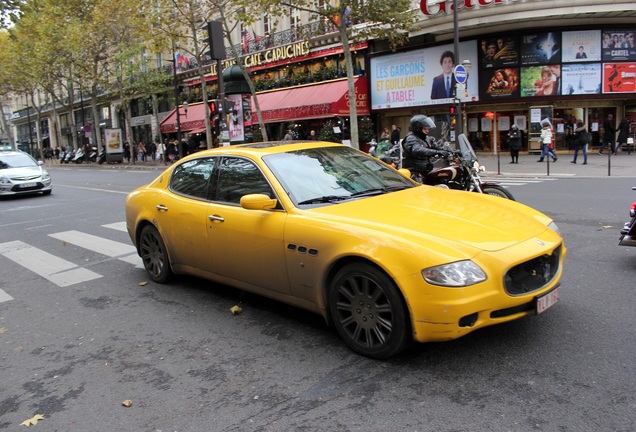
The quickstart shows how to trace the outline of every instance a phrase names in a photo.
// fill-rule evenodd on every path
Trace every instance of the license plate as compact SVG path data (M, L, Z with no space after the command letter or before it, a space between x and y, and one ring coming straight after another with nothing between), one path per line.
M559 301L559 289L558 287L542 296L535 298L535 305L536 315L540 314L551 307Z
M34 182L30 182L28 183L23 183L18 186L21 188L27 188L34 187L38 184Z

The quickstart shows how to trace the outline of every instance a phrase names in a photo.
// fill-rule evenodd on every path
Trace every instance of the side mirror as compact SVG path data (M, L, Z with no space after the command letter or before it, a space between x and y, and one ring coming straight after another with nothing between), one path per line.
M241 207L250 210L266 210L275 208L277 204L277 200L273 199L268 196L264 194L249 194L241 197L240 202Z

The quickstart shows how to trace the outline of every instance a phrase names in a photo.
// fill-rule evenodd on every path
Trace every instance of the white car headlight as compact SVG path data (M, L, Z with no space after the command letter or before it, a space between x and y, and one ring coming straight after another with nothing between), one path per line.
M4 176L0 176L0 184L11 184L11 182L8 177Z
M486 280L486 275L480 267L472 261L466 260L438 266L432 267L422 270L422 275L427 282L436 285L454 287L460 287L472 285Z
M562 237L560 230L557 225L553 220L547 227L551 229Z
M49 175L48 171L44 170L42 173L42 180L44 180L45 181L50 179L50 173Z

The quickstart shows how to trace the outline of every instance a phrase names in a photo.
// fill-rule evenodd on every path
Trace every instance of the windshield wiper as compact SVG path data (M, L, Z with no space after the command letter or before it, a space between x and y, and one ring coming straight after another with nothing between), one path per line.
M400 185L402 186L397 186L381 188L374 188L363 191L357 192L352 194L351 197L355 197L368 196L378 195L391 192L405 189L408 186Z
M325 195L327 196L323 196L309 199L298 203L300 205L310 204L323 203L333 203L331 202L346 200L350 198L350 196Z

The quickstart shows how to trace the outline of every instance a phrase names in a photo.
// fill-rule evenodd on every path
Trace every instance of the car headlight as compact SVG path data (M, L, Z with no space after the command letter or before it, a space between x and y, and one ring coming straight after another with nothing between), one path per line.
M50 173L49 175L48 171L43 171L42 174L42 180L45 181L46 181L50 179Z
M427 282L436 285L455 287L460 287L472 285L486 280L486 275L480 267L472 261L466 260L438 266L432 267L422 270L422 275Z
M548 227L560 236L562 237L560 230L557 225L553 220L548 226Z
M0 176L0 184L11 184L11 182L8 177L4 176Z

